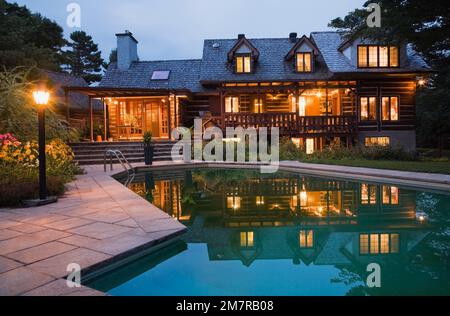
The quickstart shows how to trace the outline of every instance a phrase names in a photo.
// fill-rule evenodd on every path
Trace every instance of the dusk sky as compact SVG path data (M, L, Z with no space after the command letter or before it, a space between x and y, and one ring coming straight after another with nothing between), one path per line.
M141 60L184 59L201 58L203 39L226 38L236 38L238 33L245 33L247 37L287 37L290 32L309 35L312 31L329 31L327 25L334 17L343 16L354 9L362 7L364 0L317 0L313 1L293 0L153 0L77 0L17 0L19 4L28 6L33 12L39 12L64 27L67 37L74 29L68 27L66 21L68 14L66 8L69 3L76 2L81 6L81 29L90 34L99 45L105 59L111 50L116 47L115 33L131 30L139 42L139 56Z

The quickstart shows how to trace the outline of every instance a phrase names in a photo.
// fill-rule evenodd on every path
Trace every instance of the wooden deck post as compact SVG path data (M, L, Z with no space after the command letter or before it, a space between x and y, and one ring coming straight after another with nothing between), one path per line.
M106 143L107 139L107 132L108 128L107 117L107 105L104 98L102 98L103 109L104 113L104 140Z
M68 92L69 93L67 89L64 89L65 97L66 116L66 121L69 122L70 118L70 109Z
M220 106L221 116L221 120L220 124L223 131L225 132L226 127L225 124L225 117L224 100L224 95L222 90L221 88L220 95Z
M93 109L92 98L93 97L89 96L89 112L90 130L90 141L93 142L94 142L94 132L93 127L94 129L94 124Z
M172 138L172 126L171 107L171 100L170 93L167 98L168 110L168 137L170 141Z

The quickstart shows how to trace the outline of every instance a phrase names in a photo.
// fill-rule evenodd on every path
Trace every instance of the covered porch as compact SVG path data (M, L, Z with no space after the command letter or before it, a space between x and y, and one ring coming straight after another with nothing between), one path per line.
M356 131L357 123L357 111L356 82L340 81L332 82L289 82L283 83L279 82L263 83L226 83L221 86L221 115L215 118L216 122L224 128L241 126L245 128L252 127L258 128L263 127L271 128L275 127L279 128L282 135L291 136L326 135L331 134L335 136L352 134Z
M89 97L89 113L90 141L95 142L101 136L102 141L141 141L144 133L151 132L155 140L170 140L172 130L181 125L181 113L180 104L182 100L187 99L190 91L184 90L151 89L87 87L64 87L66 101L71 92L83 93ZM92 103L93 99L101 100L103 107L104 119L103 124L104 127L102 135L95 135L93 108ZM70 119L70 108L68 102L66 102L66 113L67 119Z

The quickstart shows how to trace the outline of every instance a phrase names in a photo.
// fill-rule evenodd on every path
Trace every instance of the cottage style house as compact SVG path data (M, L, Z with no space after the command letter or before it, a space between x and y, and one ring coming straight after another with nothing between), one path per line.
M215 125L224 129L228 127L279 127L281 136L290 138L309 153L319 150L332 142L348 146L359 142L367 146L376 145L399 144L410 151L416 148L415 121L415 101L417 85L431 70L419 55L406 44L400 46L381 44L362 39L345 40L338 32L314 32L307 36L298 37L296 32L285 38L265 38L251 39L242 34L234 39L205 39L202 59L186 60L140 61L138 55L138 42L131 32L126 31L117 35L118 61L110 65L98 87L66 87L66 93L77 92L87 94L91 100L102 99L105 106L105 120L108 126L107 137L116 140L140 140L144 132L151 131L155 139L168 140L173 129L179 126L192 127L194 118L202 118L206 126Z

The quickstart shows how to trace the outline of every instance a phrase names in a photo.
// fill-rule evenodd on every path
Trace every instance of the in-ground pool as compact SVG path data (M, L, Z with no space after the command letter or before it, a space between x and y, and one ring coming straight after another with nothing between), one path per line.
M185 296L210 295L240 296L293 295L450 295L449 246L450 196L393 185L317 178L282 172L272 175L263 175L256 171L237 170L190 169L139 173L128 187L187 226L189 230L180 240L157 252L137 260L92 281L87 285L112 295ZM381 288L367 287L367 265L377 263L381 268Z

